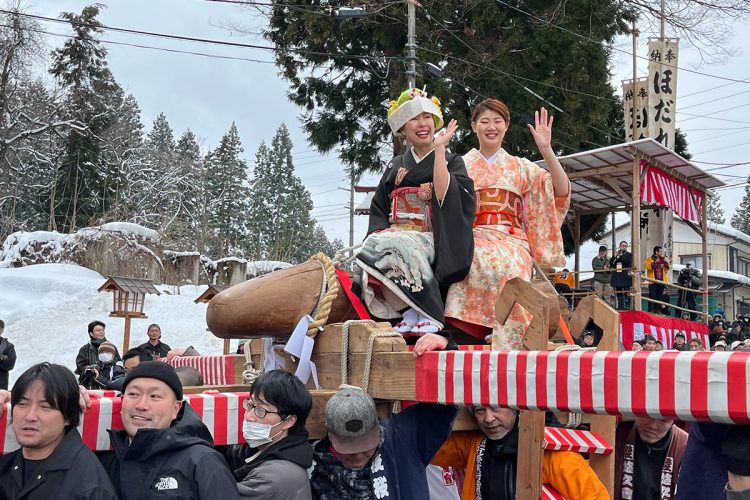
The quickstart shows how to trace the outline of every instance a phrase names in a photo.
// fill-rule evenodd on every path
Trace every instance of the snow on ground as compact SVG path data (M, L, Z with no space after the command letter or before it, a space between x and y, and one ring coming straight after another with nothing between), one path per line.
M10 385L26 369L36 363L46 361L58 363L75 369L75 358L80 347L88 341L87 325L90 321L99 320L107 324L107 339L113 342L122 353L124 319L109 317L113 294L96 292L106 279L94 271L72 264L40 264L21 268L0 268L0 317L6 324L4 336L15 345L18 358L15 369L10 373ZM147 295L144 310L148 318L131 320L130 347L147 341L146 331L149 324L158 323L161 327L163 341L174 348L192 345L202 354L222 354L223 340L215 337L206 330L206 305L192 302L208 287L190 285L186 286L158 286L161 296Z

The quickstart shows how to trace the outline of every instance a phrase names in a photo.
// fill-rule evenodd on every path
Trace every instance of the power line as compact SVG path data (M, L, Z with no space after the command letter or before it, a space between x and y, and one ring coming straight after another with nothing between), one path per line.
M16 12L0 9L0 13L13 15L17 15L48 22L52 22L62 24L73 24L73 25L128 34L132 34L174 40L201 43L212 45L227 46L237 48L245 48L284 53L295 53L304 55L325 56L333 58L369 60L400 59L402 57L392 56L386 56L350 55L337 53L310 51L298 49L282 49L275 47L220 40L162 33L124 28L65 20L27 13Z
M496 2L504 5L516 11L531 17L550 26L579 38L599 45L603 45L601 41L596 40L553 23L534 14L525 11L508 3L503 0L496 0ZM750 80L741 80L707 73L680 67L675 65L665 64L666 65L682 71L699 75L737 83L742 83L749 84ZM634 55L626 50L613 45L612 49L626 54L632 57ZM649 57L636 55L634 56L643 60L650 61Z
M726 99L740 95L750 93L750 90L745 90L747 91L740 92L726 96L695 104L683 107L680 109L688 109L699 106L714 103Z

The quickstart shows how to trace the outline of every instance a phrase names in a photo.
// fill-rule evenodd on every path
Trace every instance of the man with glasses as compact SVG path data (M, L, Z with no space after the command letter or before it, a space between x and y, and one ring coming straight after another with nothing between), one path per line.
M241 498L256 500L308 500L312 498L307 470L312 464L313 455L305 425L312 406L312 398L308 390L294 374L274 369L263 374L254 381L249 398L244 403L243 436L248 444L227 447L222 451L234 472Z

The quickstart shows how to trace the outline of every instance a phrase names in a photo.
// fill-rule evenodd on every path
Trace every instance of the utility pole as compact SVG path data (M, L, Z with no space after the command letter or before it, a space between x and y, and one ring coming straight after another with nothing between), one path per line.
M354 217L355 213L354 198L354 193L355 179L352 171L350 174L350 188L349 192L350 196L349 205L349 246L351 249L354 245ZM353 251L352 249L350 256L353 256Z
M415 4L416 0L408 0L407 5L408 23L407 42L406 47L407 51L408 69L406 73L408 78L408 82L409 88L414 88L416 84L416 35Z

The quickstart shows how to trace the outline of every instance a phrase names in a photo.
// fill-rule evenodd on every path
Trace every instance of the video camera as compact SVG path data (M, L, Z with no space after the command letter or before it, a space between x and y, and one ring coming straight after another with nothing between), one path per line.
M678 278L678 284L682 286L691 288L695 289L699 288L702 283L701 275L700 271L694 268L690 267L686 267L680 271Z

